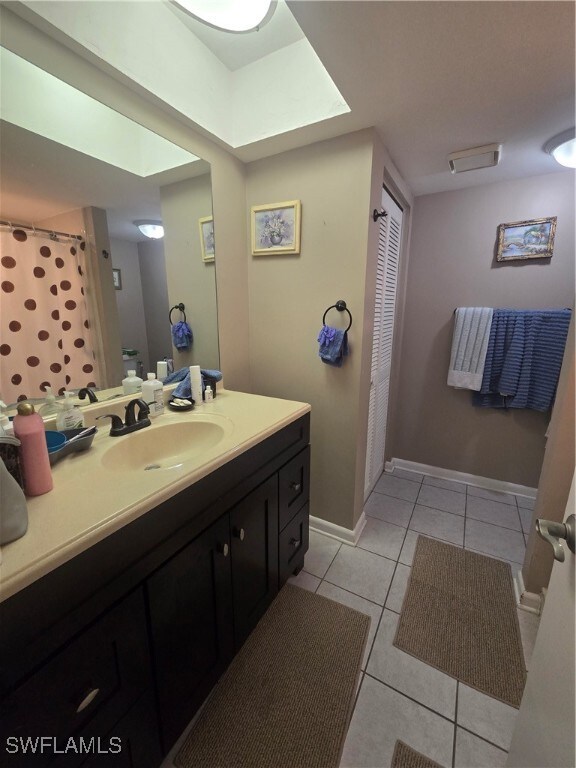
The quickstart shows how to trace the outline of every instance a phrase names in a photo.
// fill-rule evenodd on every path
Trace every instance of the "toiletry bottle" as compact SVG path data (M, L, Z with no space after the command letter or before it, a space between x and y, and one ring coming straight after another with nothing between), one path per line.
M5 403L0 400L0 436L13 436L13 427L12 423L6 413L5 410L7 407Z
M17 414L14 419L14 434L21 441L20 450L21 465L24 478L24 489L26 494L30 496L37 496L48 492L53 489L53 484L43 422L42 418L36 413L33 404L26 402L21 402L17 408Z
M123 391L125 395L131 395L136 394L140 392L142 388L143 381L140 377L136 376L136 370L129 370L126 378L122 380Z
M163 391L163 387L161 382L155 378L155 374L152 372L147 373L147 380L142 385L142 399L148 404L150 411L150 417L154 417L162 414L164 410Z
M16 480L8 470L1 458L0 460L0 508L3 512L0 516L0 545L4 545L21 537L26 533L28 526L28 513L24 493Z
M165 379L168 375L168 366L167 361L163 360L157 362L156 371L156 375L157 379L161 380Z
M56 430L61 431L83 428L84 424L84 416L80 409L74 406L70 398L73 396L71 392L65 392L64 393L65 400L61 410L56 419Z
M44 418L49 417L56 416L61 413L62 409L61 405L56 402L55 396L52 392L51 388L47 386L45 389L46 395L45 404L41 406L38 412L40 416Z
M213 393L212 389L210 385L207 385L204 394L205 398L205 402L212 402L213 400Z
M194 365L189 367L190 374L191 394L192 398L197 406L202 404L202 382L200 366Z

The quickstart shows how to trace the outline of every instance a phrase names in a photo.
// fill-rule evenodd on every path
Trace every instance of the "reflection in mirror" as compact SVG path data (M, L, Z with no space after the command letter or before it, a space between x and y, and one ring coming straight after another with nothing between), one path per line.
M109 109L2 48L3 67L0 219L7 224L0 226L0 398L9 404L23 398L42 399L47 384L56 392L92 385L99 389L118 386L129 368L142 374L156 370L156 362L171 357L176 368L196 363L205 368L219 368L214 259L206 259L200 221L212 218L209 164ZM169 319L171 305L184 302L187 320L193 330L193 345L180 352L173 347ZM162 220L166 235L160 240L147 239L132 222L143 219ZM11 77L19 86L10 87Z

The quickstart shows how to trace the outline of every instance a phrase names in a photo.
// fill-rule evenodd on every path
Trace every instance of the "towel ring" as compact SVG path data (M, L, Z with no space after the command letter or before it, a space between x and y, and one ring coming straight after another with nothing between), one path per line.
M327 308L324 313L322 321L323 325L325 325L325 319L327 314L331 309L335 309L340 312L347 311L349 318L349 324L345 332L351 329L352 323L352 316L344 300L338 300L335 304Z
M171 319L171 315L174 310L177 309L183 314L184 318L184 322L186 322L185 306L183 303L179 303L171 308L169 314L169 321L171 326L173 323Z

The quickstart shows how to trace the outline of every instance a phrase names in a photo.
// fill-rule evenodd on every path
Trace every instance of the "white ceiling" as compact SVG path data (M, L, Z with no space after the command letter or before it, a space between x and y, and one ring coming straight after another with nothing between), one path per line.
M229 150L245 163L354 130L375 126L409 188L417 195L559 171L560 167L541 150L545 140L575 124L575 3L550 1L416 0L287 0L297 25L286 7L281 7L277 18L259 32L232 36L190 21L186 23L187 34L196 34L227 69L248 69L277 46L297 45L300 27L352 111ZM452 176L448 170L446 156L451 152L494 142L504 145L500 166ZM98 190L100 202L90 203L107 208L104 183L95 186L93 180L102 177L83 155L83 174L61 173L69 164L59 153L61 176L78 201ZM126 202L137 193L133 178L126 177L127 187L114 186L111 205L120 214L122 193ZM132 218L156 217L150 188L140 187L142 205L150 212ZM16 156L3 167L3 181L12 168L17 175ZM48 181L36 184L35 198L50 187ZM35 171L50 164L38 159ZM298 81L303 90L308 86L305 76Z
M387 2L288 0L290 9L351 109L351 116L337 119L353 127L376 126L398 169L416 195L560 170L555 161L541 151L546 140L575 124L575 4L571 2L526 2L426 1ZM503 143L501 166L452 176L448 171L446 157L451 152L491 143Z
M304 34L283 1L279 0L271 18L264 26L255 32L243 34L228 34L202 23L183 11L175 4L170 2L168 6L181 22L187 26L197 38L205 44L229 70L234 71L254 62L282 48L290 45L304 38Z

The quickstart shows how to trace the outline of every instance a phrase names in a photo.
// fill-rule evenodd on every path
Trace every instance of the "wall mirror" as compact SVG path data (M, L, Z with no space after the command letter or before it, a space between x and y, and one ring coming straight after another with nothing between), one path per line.
M49 383L54 392L94 385L99 389L117 387L128 369L154 372L158 359L173 358L175 368L196 363L205 368L219 368L214 246L201 238L212 218L210 165L2 48L3 77L0 158L2 173L0 181L0 283L0 398L9 404L25 397L33 401L43 397L40 385ZM171 323L185 318L171 306L182 303L194 339L189 349L178 351L172 345ZM133 222L144 220L162 221L165 231L163 239L148 239ZM74 280L64 273L67 268L82 274L80 286L68 287ZM77 328L88 327L86 344Z

